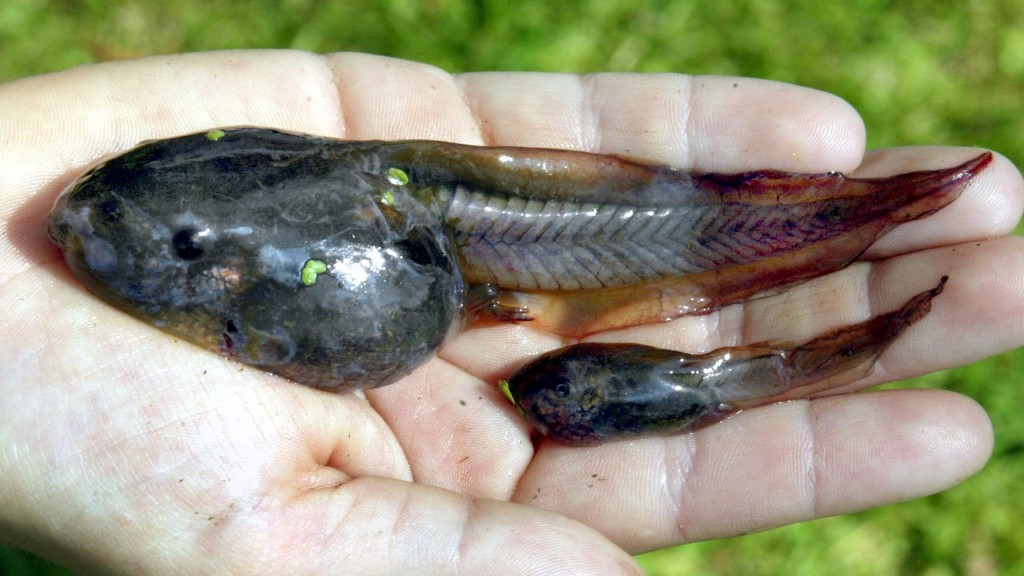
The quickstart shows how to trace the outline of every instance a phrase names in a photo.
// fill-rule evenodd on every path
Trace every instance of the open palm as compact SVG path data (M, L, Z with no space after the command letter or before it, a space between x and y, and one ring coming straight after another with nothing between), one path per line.
M970 399L938 390L888 391L797 401L751 410L693 434L571 449L534 437L493 385L532 356L567 342L522 324L472 328L445 345L437 357L394 385L356 395L315 391L217 357L157 331L99 302L76 283L46 236L46 213L60 189L91 162L145 140L234 125L256 125L351 139L432 139L480 144L558 147L618 154L707 171L731 172L769 167L806 172L840 170L875 176L952 165L976 153L966 149L912 148L873 153L863 162L863 125L848 105L824 93L764 81L658 75L469 74L455 77L416 63L355 54L324 57L294 52L229 52L158 58L90 67L0 86L0 207L6 227L0 242L0 332L7 340L0 353L0 538L83 570L110 573L388 573L619 574L639 571L627 553L756 530L816 517L847 512L943 490L982 467L993 442L986 414ZM899 227L847 270L705 316L597 335L594 339L641 342L693 352L768 339L799 340L894 309L947 274L951 280L929 315L906 332L853 389L958 365L1020 345L1024 337L1024 243L1007 235L1020 218L1024 196L1020 173L999 157L953 205L931 218Z

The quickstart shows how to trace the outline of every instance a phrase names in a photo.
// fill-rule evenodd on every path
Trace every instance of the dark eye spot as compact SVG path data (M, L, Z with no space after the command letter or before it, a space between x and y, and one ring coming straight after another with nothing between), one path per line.
M176 254L182 259L188 261L198 260L204 253L204 249L196 236L196 230L185 229L176 233L172 239L172 244Z
M571 387L568 381L563 379L555 383L553 387L553 391L557 397L564 398L570 395L571 391Z

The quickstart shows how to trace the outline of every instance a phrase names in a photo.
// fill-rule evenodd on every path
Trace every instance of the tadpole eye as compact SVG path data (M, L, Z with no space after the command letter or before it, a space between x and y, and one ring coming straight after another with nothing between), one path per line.
M556 396L563 398L569 396L571 392L571 388L570 384L567 380L563 379L558 379L560 380L553 385L553 390Z
M184 260L190 261L196 260L203 256L205 250L202 245L196 230L188 229L183 229L176 233L172 239L172 245L178 257Z

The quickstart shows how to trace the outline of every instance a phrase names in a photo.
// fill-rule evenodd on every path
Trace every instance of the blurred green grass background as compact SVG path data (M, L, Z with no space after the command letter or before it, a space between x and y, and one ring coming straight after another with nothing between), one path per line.
M837 3L812 0L698 0L691 2L624 0L450 0L246 1L184 0L168 3L97 0L5 0L0 7L0 82L88 63L165 53L232 48L295 48L319 52L346 50L376 53L426 62L453 72L481 70L532 70L570 72L628 71L730 74L774 79L831 91L852 103L866 119L869 147L920 144L976 145L1000 151L1021 167L1024 160L1024 0L912 0L899 3L865 0ZM864 513L820 520L733 539L698 543L644 555L640 560L652 576L703 574L901 574L982 576L1024 574L1024 499L1019 495L1024 482L1024 351L1018 350L969 366L900 384L957 390L978 400L991 413L997 437L993 459L981 473L946 493ZM14 576L68 573L26 553L0 546L0 574Z

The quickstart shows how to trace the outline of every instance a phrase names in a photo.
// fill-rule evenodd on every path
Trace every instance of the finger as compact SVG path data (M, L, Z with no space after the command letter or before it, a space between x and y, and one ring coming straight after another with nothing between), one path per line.
M460 74L458 82L488 144L556 147L625 155L697 170L735 172L769 167L806 172L853 169L859 164L864 146L864 125L854 110L838 97L814 90L764 80L660 74L601 74L584 76L521 73Z
M528 427L490 381L483 381L440 359L434 359L397 384L366 392L368 399L397 437L410 463L415 481L471 496L507 500L533 456Z
M529 323L511 324L502 324L491 326L474 327L451 338L439 349L439 356L448 362L488 383L496 383L500 378L505 378L526 361L556 348L567 345L571 339L531 329Z
M735 171L771 167L801 171L850 170L859 164L863 150L864 128L858 114L841 99L822 92L764 80L660 74L604 74L589 76L523 73L476 73L452 77L430 66L360 54L344 53L330 56L350 138L426 138L478 144L566 148L624 155L709 171Z
M1011 233L1019 222L1024 211L1024 180L1019 170L1006 158L997 154L993 162L975 176L957 200L938 212L925 218L900 225L877 241L863 256L867 259L875 259L933 247L950 245L1001 236ZM980 150L945 147L905 147L869 153L863 165L853 174L858 177L880 177L906 172L937 169L956 165L978 155Z
M278 504L270 502L220 527L218 542L238 552L220 555L221 568L233 573L247 573L273 566L276 573L319 574L493 574L498 565L502 574L641 574L641 570L629 556L588 527L555 514L523 506L483 499L476 500L434 488L374 478L351 481L337 488L307 493Z
M922 321L917 330L910 332L881 357L876 376L870 383L908 377L966 364L1024 345L1024 239L1015 236L984 242L968 243L887 260L872 266L869 288L874 303L891 298L891 290L937 270L948 270L950 278L944 297Z
M337 53L326 56L326 61L333 74L333 82L339 97L339 104L343 114L346 138L394 140L401 139L424 139L475 144L482 144L480 127L465 103L465 97L450 74L432 66L410 61L356 53Z
M945 391L918 390L881 392L778 404L745 412L694 434L580 449L543 443L514 500L550 509L589 524L632 553L691 541L736 535L829 515L846 513L935 493L958 483L981 468L991 453L993 430L983 410L971 400ZM645 530L637 530L621 518L643 518Z

